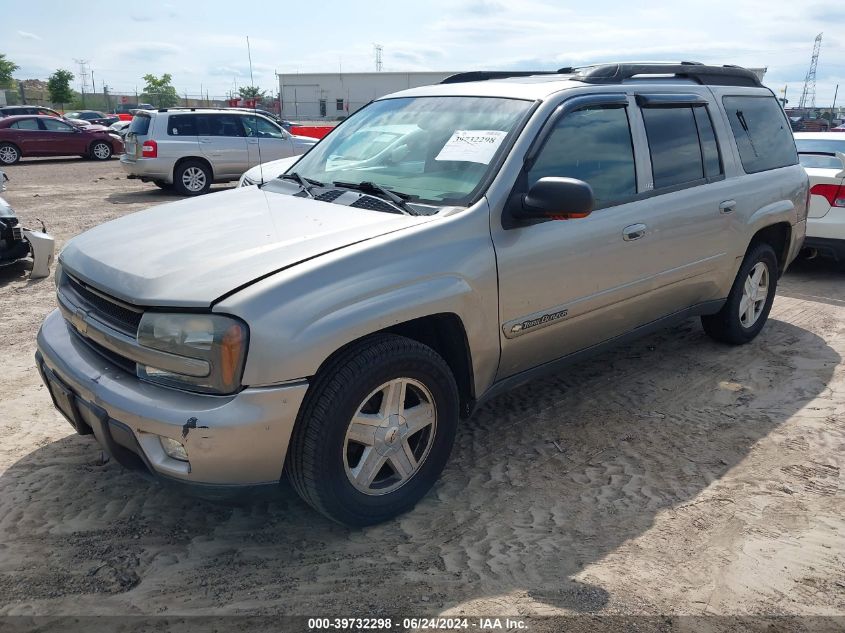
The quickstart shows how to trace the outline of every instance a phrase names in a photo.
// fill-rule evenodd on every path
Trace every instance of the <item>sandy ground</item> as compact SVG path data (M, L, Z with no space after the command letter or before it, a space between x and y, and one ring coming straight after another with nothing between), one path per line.
M409 614L845 614L845 501L842 470L845 427L845 271L811 261L784 277L768 328L752 345L733 349L710 342L696 320L627 346L490 402L460 429L451 461L434 491L411 513L378 527L352 531L328 522L307 508L284 483L277 494L232 506L184 498L104 460L92 436L77 436L53 407L33 365L34 339L41 320L54 306L53 279L29 282L21 268L0 273L0 614L375 614L393 612ZM6 196L26 223L42 217L60 242L103 221L176 198L151 186L123 179L117 160L104 165L75 159L27 161L7 169L12 180Z

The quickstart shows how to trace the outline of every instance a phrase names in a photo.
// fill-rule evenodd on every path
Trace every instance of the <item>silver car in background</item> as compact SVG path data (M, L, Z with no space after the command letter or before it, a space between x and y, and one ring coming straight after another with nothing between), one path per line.
M264 162L302 154L316 143L317 139L292 135L273 121L254 113L215 109L192 108L188 109L171 108L152 111L140 111L134 117L125 136L126 150L120 161L130 178L153 183L164 189L173 187L180 194L190 196L207 193L212 183L238 180L247 169Z

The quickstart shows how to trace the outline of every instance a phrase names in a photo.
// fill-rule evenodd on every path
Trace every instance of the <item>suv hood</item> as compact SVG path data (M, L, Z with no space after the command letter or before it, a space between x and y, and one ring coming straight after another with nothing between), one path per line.
M221 296L265 276L326 253L391 232L433 220L432 216L407 216L367 210L264 191L255 187L247 187L162 205L106 223L84 233L69 242L60 257L61 264L68 272L111 295L132 304L154 306L207 307Z

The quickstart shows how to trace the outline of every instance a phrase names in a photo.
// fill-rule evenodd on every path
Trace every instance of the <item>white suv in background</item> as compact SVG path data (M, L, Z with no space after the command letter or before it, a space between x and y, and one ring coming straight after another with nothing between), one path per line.
M810 202L805 243L805 247L823 256L831 257L840 262L845 262L845 136L824 132L820 133L794 133L800 162L807 172L810 180Z
M199 195L207 192L212 183L237 180L249 168L264 162L302 154L318 141L313 138L292 135L274 122L258 114L218 109L186 108L172 108L138 112L134 117L125 138L126 150L120 161L130 178L154 183L161 188L172 188L184 195Z

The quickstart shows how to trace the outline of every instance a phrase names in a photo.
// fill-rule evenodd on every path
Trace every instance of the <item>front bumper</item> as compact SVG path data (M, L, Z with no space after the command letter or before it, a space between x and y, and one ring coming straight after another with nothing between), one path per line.
M279 481L295 419L308 386L306 380L277 387L248 388L235 395L219 396L190 393L158 386L141 381L96 353L75 333L56 309L46 318L38 334L36 361L56 406L81 434L93 433L104 450L126 467L148 471L154 476L202 486L237 486L275 483ZM164 452L159 436L172 438L185 446L189 462L173 459Z

